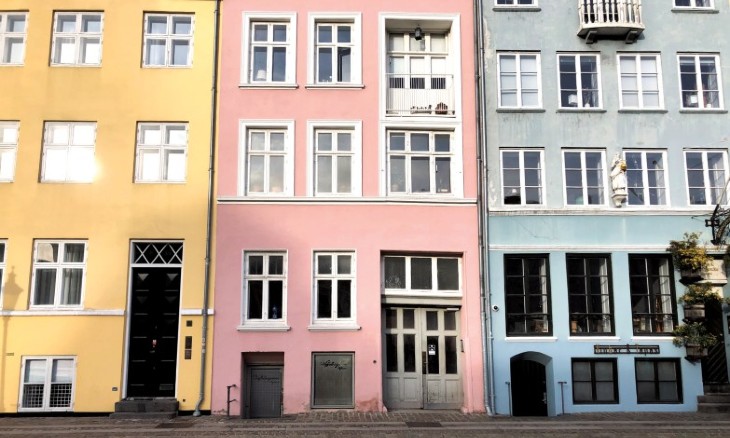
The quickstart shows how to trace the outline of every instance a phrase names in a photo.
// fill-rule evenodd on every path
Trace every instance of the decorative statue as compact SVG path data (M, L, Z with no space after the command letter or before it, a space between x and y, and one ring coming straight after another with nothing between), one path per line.
M613 193L612 197L616 207L620 207L627 197L627 183L626 172L627 166L625 161L621 158L619 153L616 153L613 158L611 172L610 176L611 178Z

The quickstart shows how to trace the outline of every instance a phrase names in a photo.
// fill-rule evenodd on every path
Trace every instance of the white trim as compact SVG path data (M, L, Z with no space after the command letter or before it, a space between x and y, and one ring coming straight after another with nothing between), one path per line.
M655 206L651 208L634 206L625 206L620 209L612 208L606 205L602 208L587 209L571 209L567 212L565 208L544 208L540 209L530 208L520 208L516 205L510 208L500 207L490 207L490 214L495 217L500 216L574 216L578 215L593 216L599 215L606 216L696 216L699 211L705 211L707 215L711 214L712 210L711 206L705 205L701 205L682 208L677 207Z
M674 340L672 336L640 336L634 335L629 339L633 342L643 341L650 342L665 342L670 343Z
M203 314L203 309L201 308L189 308L185 309L181 309L180 312L180 316L202 316ZM207 315L210 316L215 314L214 310L213 308L209 308L208 310L207 308Z
M308 30L307 53L307 83L306 87L319 88L338 88L363 87L362 82L362 39L361 12L324 13L318 12L310 12L308 15L307 26ZM317 37L316 26L317 22L322 22L336 24L352 24L351 44L352 46L350 72L351 70L351 81L347 82L341 82L321 83L316 80L316 71L317 59L315 50Z
M588 342L592 343L597 342L610 342L619 341L622 339L618 336L569 336L567 340L570 342Z
M23 66L26 54L28 29L29 23L29 15L28 11L2 11L0 14L0 67L12 67ZM9 62L3 62L2 59L5 53L5 43L8 38L18 38L22 39L22 52L20 62L15 63ZM7 32L7 18L12 15L13 16L24 16L24 28L23 32Z
M53 316L125 316L125 309L84 309L62 310L55 309L53 310L38 309L38 310L31 309L29 310L4 310L0 311L0 316L15 317L24 317L28 316L32 317Z
M6 272L7 256L7 239L0 239L0 316L3 316L3 305L4 301L3 296L3 292L7 274Z
M519 111L524 110L543 110L542 82L541 51L504 51L502 52L497 52L496 62L497 88L497 108L502 109L515 110ZM526 106L522 101L522 79L521 60L523 56L535 56L536 68L537 96L537 105ZM503 56L514 56L516 69L515 76L515 83L517 88L515 89L517 104L513 106L507 106L502 104L502 97L501 60Z
M278 198L290 196L294 196L295 168L295 124L294 120L269 120L241 119L239 123L238 170L238 196L253 197L267 197ZM272 130L276 129L285 131L284 170L284 187L281 193L271 193L267 192L257 193L248 193L248 158L247 147L248 131L253 129Z
M526 336L524 337L505 337L503 342L514 343L551 343L559 341L556 336L546 336L542 337L532 336Z
M463 298L465 286L463 260L463 254L418 253L386 253L381 253L380 259L381 271L380 285L382 298L391 297L413 298L414 297L440 299L448 298L457 299ZM457 277L458 290L438 289L438 259L452 260L457 260ZM413 259L430 259L431 289L412 289L412 265ZM401 288L387 288L385 275L386 271L385 258L402 258L404 266L403 278L405 282Z
M103 46L104 18L104 11L54 11L52 29L52 40L50 58L50 66L55 67L100 67L102 62ZM81 41L90 38L98 38L99 44L98 63L88 63L81 61ZM62 63L56 56L57 39L64 39L67 38L74 38L74 61ZM73 32L59 32L57 27L59 16L75 16L75 26L76 30ZM83 19L87 16L98 16L100 19L100 28L98 32L88 32L83 31Z
M276 86L294 86L297 82L296 78L297 64L297 12L250 12L244 11L242 14L242 33L240 77L240 85L244 86L259 85L257 84ZM251 81L248 73L249 69L251 47L251 23L255 21L287 23L286 62L286 80L281 82L266 81L264 82L257 82Z
M331 323L327 324L321 323L313 323L307 327L309 331L318 332L341 331L357 331L361 330L361 326L357 324L339 324Z
M77 366L77 356L60 355L58 356L23 356L21 361L20 378L18 394L18 405L17 403L18 412L73 412L75 402ZM70 401L69 407L53 408L48 406L50 399L50 390L52 382L53 363L57 360L70 360L73 362ZM29 360L44 360L46 364L45 367L45 376L43 384L43 406L39 408L27 408L23 407L23 399L26 362Z
M335 197L330 198L318 197L311 198L297 197L259 197L249 198L242 196L221 196L217 198L217 202L222 205L268 205L272 204L281 205L295 205L299 204L314 205L405 205L458 206L475 207L477 202L476 198L462 198L458 199L444 198L418 198L398 196L394 196L386 198L376 197L361 197L363 198L343 197L339 198ZM565 214L564 210L561 211Z
M623 110L630 111L665 111L664 93L661 54L648 52L620 52L616 54L616 61L619 101L619 111ZM653 57L656 64L658 88L658 106L654 107L645 105L643 97L645 90L643 86L643 72L641 66L641 57ZM630 57L634 61L636 68L637 94L638 106L626 106L624 103L624 90L622 84L621 57Z
M242 324L236 327L236 331L243 332L249 331L254 332L283 332L291 330L290 326L286 324L259 324L245 323L247 324Z
M558 108L567 112L574 111L597 110L603 110L603 92L601 66L601 56L600 52L560 52L556 54L557 73L558 79L557 83L558 101ZM580 106L580 97L586 89L582 83L583 73L580 58L583 57L591 57L595 59L597 80L598 86L597 92L598 96L598 105L595 107ZM569 57L573 59L575 63L576 70L573 74L576 82L576 98L578 100L575 107L562 105L562 73L560 69L561 65L560 61L561 57Z
M532 253L534 252L543 254L547 251L552 252L630 252L644 252L650 254L658 254L656 253L666 254L667 245L628 245L624 244L610 245L578 245L574 244L570 245L550 244L523 244L519 245L501 244L490 244L488 249L498 251L516 251Z
M566 209L579 208L602 208L609 205L608 182L608 173L606 165L606 150L602 148L562 148L560 154L562 165L562 174L563 204ZM580 153L581 191L584 202L581 204L568 204L566 164L565 157L566 153ZM589 204L587 201L587 195L588 185L586 161L586 153L600 153L601 166L602 200L601 204Z
M310 197L338 199L349 199L353 197L362 197L362 120L356 120L348 121L342 120L307 120L307 136L306 149L307 159L306 174L307 178L306 191L306 195ZM349 194L340 193L324 194L317 194L314 192L315 166L315 147L316 143L315 134L318 129L327 129L329 128L342 131L347 130L352 130L352 153L351 186L352 192Z

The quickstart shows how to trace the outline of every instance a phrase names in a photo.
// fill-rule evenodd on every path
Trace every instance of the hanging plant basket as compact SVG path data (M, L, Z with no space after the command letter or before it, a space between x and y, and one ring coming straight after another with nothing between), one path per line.
M705 303L697 303L695 304L686 304L683 306L684 312L684 322L699 322L704 321L705 317Z
M685 346L686 350L686 359L692 362L700 361L703 358L708 356L708 348L695 344L688 344Z

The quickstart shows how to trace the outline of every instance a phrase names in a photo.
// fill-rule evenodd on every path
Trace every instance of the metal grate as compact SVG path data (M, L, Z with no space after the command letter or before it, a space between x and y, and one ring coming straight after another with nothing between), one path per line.
M64 383L62 384L51 384L49 407L54 408L71 407L72 391L72 383Z
M135 242L133 245L133 264L155 265L164 264L182 264L183 254L183 243L156 242Z
M23 390L23 395L22 408L42 408L43 406L44 384L25 384Z

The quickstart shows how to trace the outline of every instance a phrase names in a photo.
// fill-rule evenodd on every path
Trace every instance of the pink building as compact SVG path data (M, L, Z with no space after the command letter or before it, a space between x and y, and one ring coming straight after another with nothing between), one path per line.
M473 21L472 1L340 0L231 0L224 2L220 102L215 322L212 413L226 413L230 385L230 414L251 417L274 416L320 408L382 411L403 408L485 410L480 309Z

